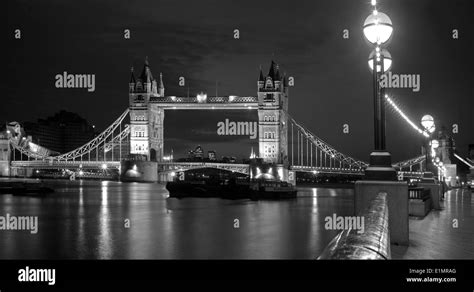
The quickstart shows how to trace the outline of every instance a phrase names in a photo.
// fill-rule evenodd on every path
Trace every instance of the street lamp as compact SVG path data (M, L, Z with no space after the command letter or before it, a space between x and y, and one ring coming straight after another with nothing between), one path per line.
M207 94L206 94L202 92L200 93L195 97L197 97L197 101L200 103L206 102L207 98Z
M393 29L392 23L389 17L384 13L376 11L376 0L371 1L374 11L365 20L363 26L363 32L365 37L373 48L368 60L368 64L373 76L373 87L374 125L374 146L375 150L370 154L370 163L365 172L366 179L383 180L396 180L396 171L391 164L391 154L386 150L385 131L385 120L384 89L380 84L380 80L382 75L391 68L392 62L392 58L390 54L386 49L382 48L390 39L392 35Z
M378 50L378 52L376 48L376 50L372 51L368 59L368 64L371 71L373 70L374 66L374 56L379 59L379 63L383 58L383 66L384 72L388 71L391 67L392 61L391 55L386 49ZM381 65L377 65L377 73L381 72L382 67Z
M424 115L421 120L421 123L424 128L428 133L432 133L434 132L436 128L435 127L434 118L430 115Z
M435 139L431 141L431 146L434 150L435 149L439 147L439 141Z
M383 44L387 42L390 38L392 34L393 30L391 19L384 13L374 10L372 14L367 17L364 23L363 30L365 36L370 43L375 44Z

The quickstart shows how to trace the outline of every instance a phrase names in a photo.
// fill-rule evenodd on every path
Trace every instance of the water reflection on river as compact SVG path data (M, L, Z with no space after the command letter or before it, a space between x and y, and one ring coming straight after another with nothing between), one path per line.
M131 183L88 181L50 181L56 192L44 198L16 197L9 195L0 195L0 215L38 216L39 226L37 235L24 231L0 231L0 259L72 259L238 259L310 259L316 257L337 232L324 230L324 217L333 215L353 215L353 189L299 188L298 199L285 201L259 201L186 198L180 200L169 197L164 185ZM126 219L130 219L130 228L125 228ZM235 219L239 219L239 228L234 228Z

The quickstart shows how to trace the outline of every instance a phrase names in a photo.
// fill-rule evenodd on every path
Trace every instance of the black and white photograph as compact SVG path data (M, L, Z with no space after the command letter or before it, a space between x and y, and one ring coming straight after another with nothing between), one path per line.
M106 287L157 279L167 273L182 283L189 277L212 281L222 276L264 281L303 278L316 288L327 284L333 287L372 288L382 291L396 287L423 291L438 288L448 291L474 291L474 281L468 276L474 269L474 56L474 2L467 0L258 0L189 0L14 0L4 3L7 22L2 28L3 60L0 114L0 291L71 291L76 287L91 289L99 279Z

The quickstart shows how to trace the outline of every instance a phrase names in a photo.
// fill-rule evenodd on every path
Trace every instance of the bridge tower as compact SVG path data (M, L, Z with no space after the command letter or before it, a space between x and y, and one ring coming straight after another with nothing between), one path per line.
M0 177L5 176L10 176L10 165L11 155L9 139L9 135L6 129L4 132L0 132Z
M133 67L131 74L129 85L130 126L130 154L144 156L149 161L161 161L163 157L163 131L164 109L157 106L149 102L155 98L164 96L164 86L161 72L159 83L154 79L148 61L146 57L142 71L138 78L135 78Z
M447 129L443 127L438 133L436 138L439 142L439 147L435 150L436 156L440 158L440 160L443 164L446 169L444 173L446 177L446 183L449 185L456 185L457 167L455 162L456 160L454 156L455 144L454 140L448 133ZM433 171L436 175L437 170L433 168Z
M259 156L266 163L282 164L288 167L288 100L289 90L286 76L282 76L278 64L272 61L270 66L269 73L264 77L261 67L258 83L258 110L259 132Z

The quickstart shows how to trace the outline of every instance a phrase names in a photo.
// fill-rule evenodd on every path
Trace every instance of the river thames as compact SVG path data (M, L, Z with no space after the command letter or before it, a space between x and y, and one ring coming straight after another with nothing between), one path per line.
M183 199L169 198L164 184L124 183L109 181L56 181L45 181L47 186L54 188L56 192L41 198L6 195L0 195L0 217L8 214L16 216L38 216L38 232L4 230L0 231L0 259L315 259L336 234L338 230L324 230L325 216L353 216L353 189L309 188L298 188L298 199L279 201L228 200L214 198L187 198Z

